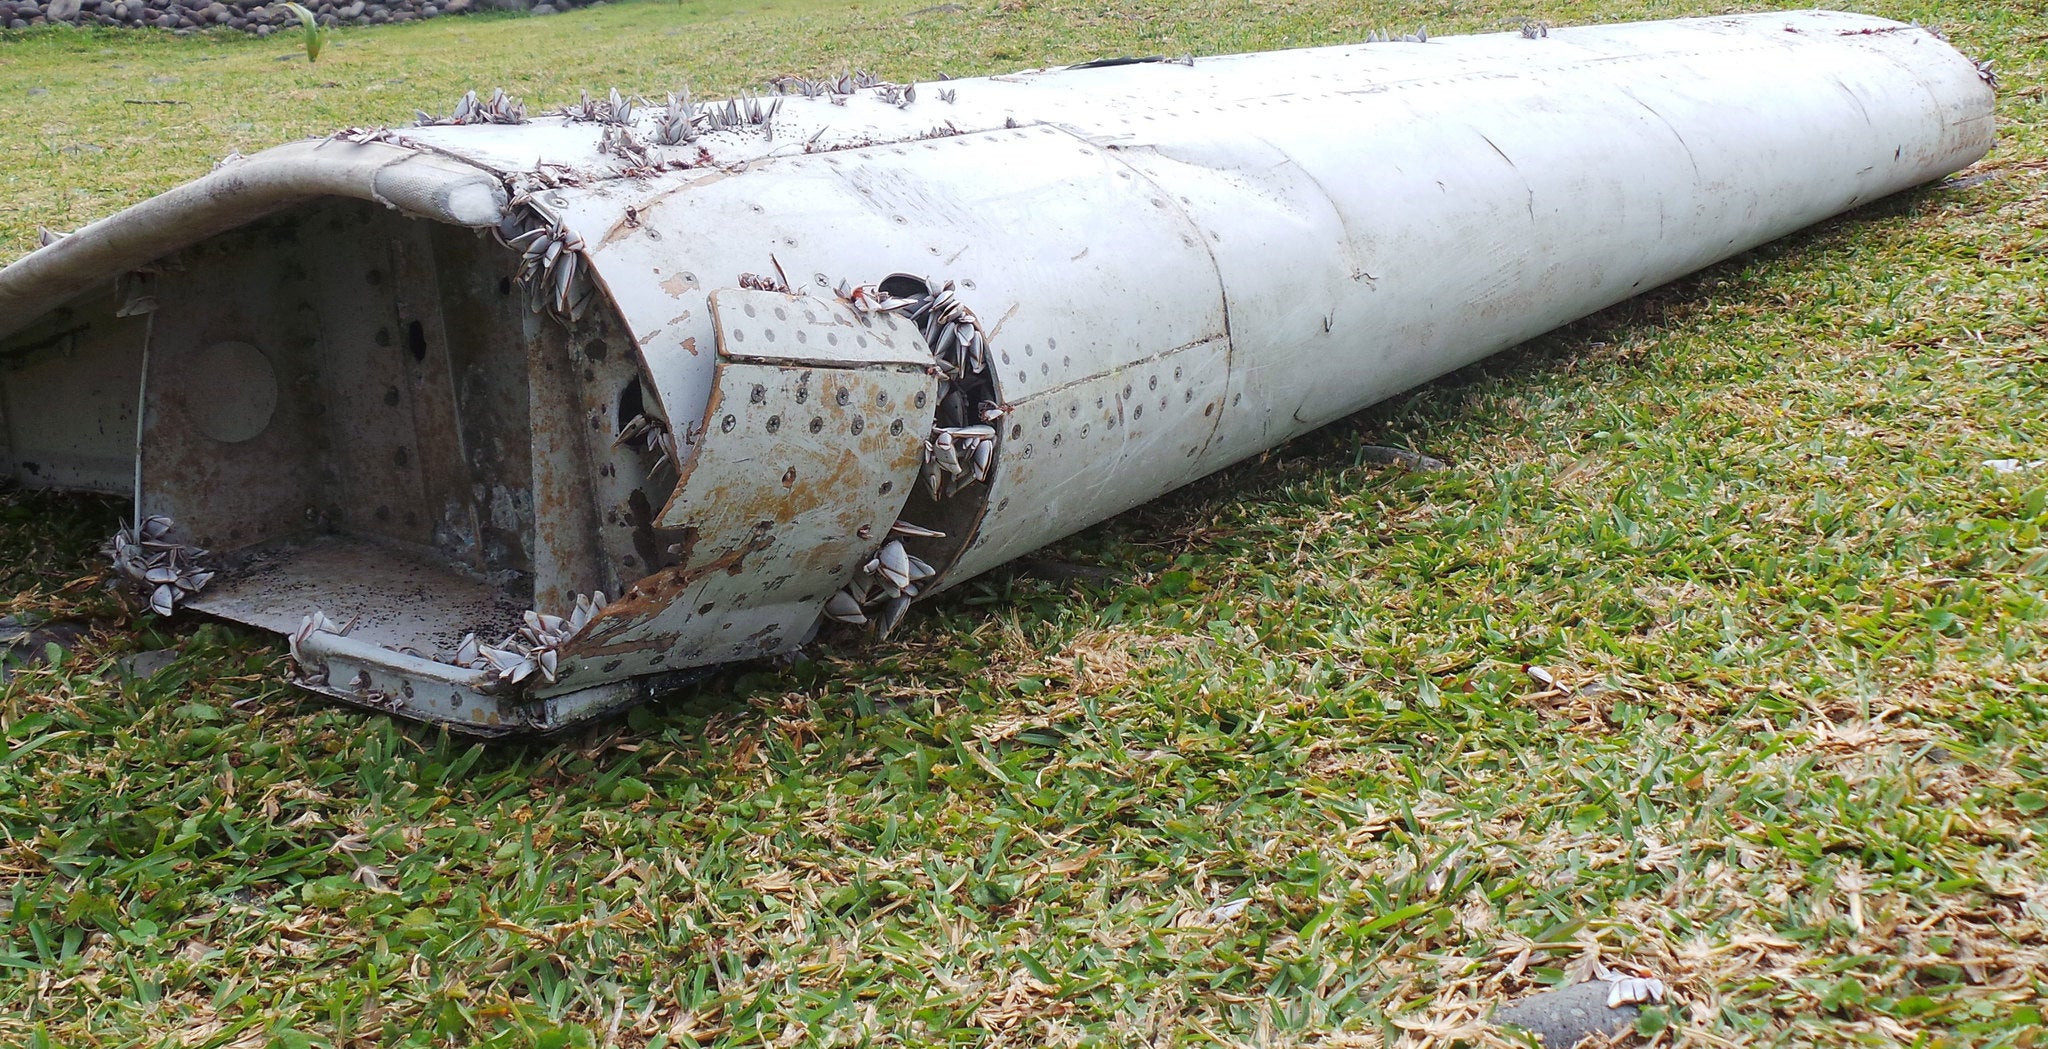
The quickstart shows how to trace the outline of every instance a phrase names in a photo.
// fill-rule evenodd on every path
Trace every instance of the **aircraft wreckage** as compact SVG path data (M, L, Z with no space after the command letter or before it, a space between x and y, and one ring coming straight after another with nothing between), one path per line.
M134 495L136 519L111 544L116 571L161 613L189 610L288 635L299 684L345 701L486 735L554 729L636 701L703 667L791 651L828 620L892 628L914 600L1499 349L1837 213L1960 169L1988 151L1993 133L1991 76L1924 29L1865 16L1799 12L1429 39L1174 61L1127 61L939 83L785 79L768 94L718 102L609 96L542 117L497 94L400 130L351 130L225 162L211 174L50 243L0 272L0 461L21 484Z

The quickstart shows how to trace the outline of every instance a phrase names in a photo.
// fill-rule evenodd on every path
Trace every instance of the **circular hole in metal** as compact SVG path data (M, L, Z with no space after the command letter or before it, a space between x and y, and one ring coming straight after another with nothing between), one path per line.
M855 416L851 422L849 428L852 435L858 436L864 431L865 425L864 419L859 416Z
M822 417L814 417L809 424L809 431L813 434L817 434L822 431L824 424Z
M721 431L725 433L730 433L736 428L736 417L728 413L721 421Z

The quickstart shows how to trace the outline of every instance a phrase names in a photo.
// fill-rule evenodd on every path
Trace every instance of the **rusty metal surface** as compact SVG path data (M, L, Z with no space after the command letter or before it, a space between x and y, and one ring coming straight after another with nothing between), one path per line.
M726 289L710 298L719 364L705 430L663 519L679 535L678 563L634 583L564 650L560 679L534 694L545 697L628 676L785 651L809 635L826 595L844 584L886 534L917 476L936 383L926 369L931 357L914 328L885 315L864 324L839 304L773 292Z

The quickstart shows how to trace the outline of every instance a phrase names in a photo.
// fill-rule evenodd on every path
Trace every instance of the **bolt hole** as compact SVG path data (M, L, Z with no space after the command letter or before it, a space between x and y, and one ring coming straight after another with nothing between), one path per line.
M639 377L635 376L623 389L620 396L615 423L616 430L622 432L627 424L645 412L642 388Z
M407 349L415 362L424 362L427 352L427 346L422 323L416 319L407 324L406 339Z

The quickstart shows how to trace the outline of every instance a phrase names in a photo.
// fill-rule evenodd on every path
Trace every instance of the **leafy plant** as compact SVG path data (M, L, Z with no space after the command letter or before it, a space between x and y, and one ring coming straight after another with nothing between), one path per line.
M316 62L325 44L327 29L320 25L314 12L300 3L289 2L284 5L291 10L299 20L303 36L304 46L309 62Z

